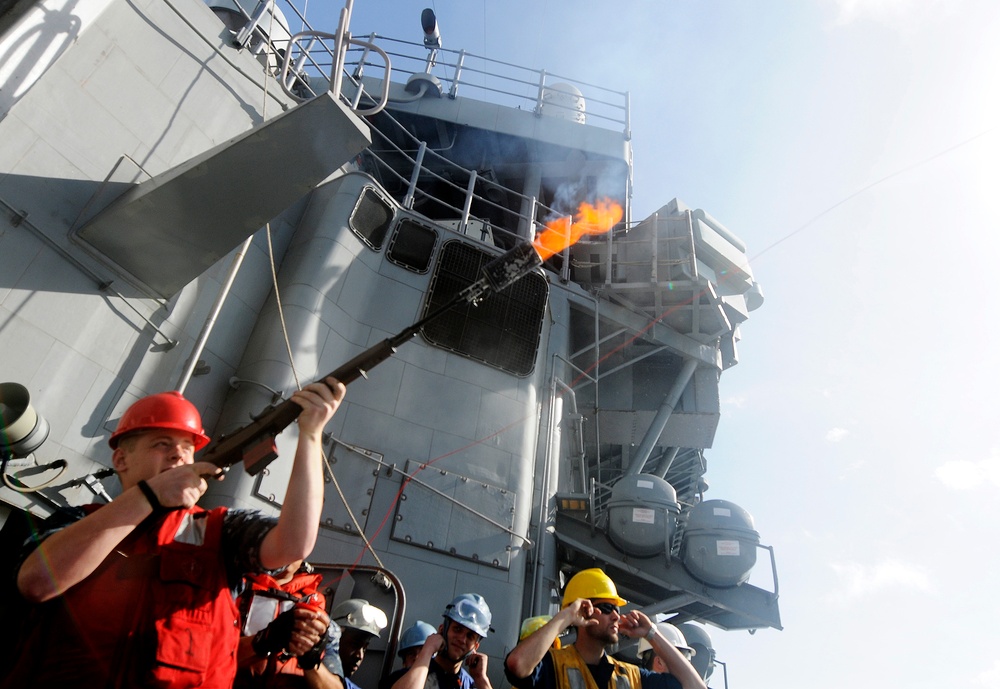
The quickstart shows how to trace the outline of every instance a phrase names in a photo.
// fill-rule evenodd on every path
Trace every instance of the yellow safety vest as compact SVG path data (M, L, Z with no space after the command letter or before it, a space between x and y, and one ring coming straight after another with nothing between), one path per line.
M556 681L558 689L641 689L641 679L638 666L628 663L623 663L610 656L605 657L614 666L608 687L602 688L597 687L596 683L587 665L572 644L564 648L550 651L554 666Z

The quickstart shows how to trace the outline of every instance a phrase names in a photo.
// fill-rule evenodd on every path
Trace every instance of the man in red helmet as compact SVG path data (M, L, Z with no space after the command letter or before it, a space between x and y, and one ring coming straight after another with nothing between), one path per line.
M222 508L207 511L195 505L207 488L206 477L221 477L220 468L208 462L194 462L194 453L208 443L197 409L178 393L163 393L140 399L125 412L110 440L113 463L123 490L110 504L58 511L32 543L17 572L17 590L33 605L33 621L16 664L0 687L94 687L229 688L233 681L240 630L235 597L247 573L278 570L309 555L315 543L323 500L322 431L344 397L345 387L331 377L293 393L291 399L303 408L298 418L299 438L281 514L276 520L253 511ZM295 620L298 633L317 643L327 629L320 613L306 610Z

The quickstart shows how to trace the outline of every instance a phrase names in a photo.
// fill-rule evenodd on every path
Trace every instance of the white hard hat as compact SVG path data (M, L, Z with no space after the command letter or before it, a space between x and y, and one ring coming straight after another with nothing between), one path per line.
M655 626L658 631L674 646L680 651L689 653L693 656L696 652L688 646L684 634L675 626L666 622L659 622ZM647 639L643 638L639 643L638 651L640 655L645 652L652 649L652 645Z
M377 637L386 626L388 621L385 613L380 609L370 604L366 599L348 599L339 604L331 611L330 618L342 627L357 629Z

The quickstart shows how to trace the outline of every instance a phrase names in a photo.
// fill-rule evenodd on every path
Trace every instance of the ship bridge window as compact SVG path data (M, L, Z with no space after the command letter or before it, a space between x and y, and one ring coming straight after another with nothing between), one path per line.
M476 306L460 303L423 327L422 333L430 343L519 376L527 376L534 368L547 297L548 286L544 277L537 273L530 273L502 291L488 295ZM482 266L497 256L456 239L445 243L440 253L424 315L446 303L457 293L480 278Z
M352 231L373 250L380 250L394 216L394 204L371 187L365 187L350 217L349 224Z
M404 218L397 225L386 255L389 260L403 267L418 273L426 273L429 268L434 248L437 243L438 235L436 231L409 218Z

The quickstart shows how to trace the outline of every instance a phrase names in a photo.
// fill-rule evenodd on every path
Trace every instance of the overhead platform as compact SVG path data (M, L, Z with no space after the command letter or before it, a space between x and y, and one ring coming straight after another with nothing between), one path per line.
M125 271L156 295L167 299L371 144L369 126L328 91L187 162L128 189L76 232L79 239Z
M753 278L745 253L745 245L716 220L701 210L691 210L675 199L642 222L614 237L584 239L571 247L573 279L584 283L599 284L608 298L631 310L641 312L700 342L712 342L724 334L731 332L749 317L749 312L761 304L760 292Z
M712 587L692 577L677 560L666 560L663 555L643 558L627 557L610 543L602 531L591 526L588 522L557 511L555 537L562 551L561 562L571 562L574 572L591 567L601 567L614 580L620 594L627 600L643 609L647 614L664 613L675 615L669 620L674 623L695 619L729 630L737 629L782 628L779 613L776 574L774 591L767 591L746 583L731 587Z

